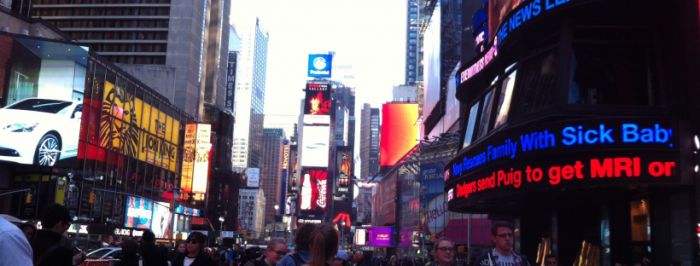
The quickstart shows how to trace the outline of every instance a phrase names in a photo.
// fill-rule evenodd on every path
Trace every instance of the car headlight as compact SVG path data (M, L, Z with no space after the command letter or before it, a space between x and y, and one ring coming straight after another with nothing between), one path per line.
M3 130L8 130L12 132L32 132L38 124L39 123L13 123L3 127Z

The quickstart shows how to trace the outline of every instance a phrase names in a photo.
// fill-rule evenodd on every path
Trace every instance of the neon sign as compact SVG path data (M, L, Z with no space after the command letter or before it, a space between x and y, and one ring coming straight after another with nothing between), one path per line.
M497 45L492 45L489 49L484 55L473 64L463 71L461 72L460 77L460 82L463 83L482 71L497 55L498 53ZM497 38L494 42L497 43Z

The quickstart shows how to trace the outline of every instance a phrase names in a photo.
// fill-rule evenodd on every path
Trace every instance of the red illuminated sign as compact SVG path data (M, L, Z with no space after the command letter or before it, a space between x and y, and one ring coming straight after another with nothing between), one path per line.
M382 120L380 150L380 166L392 166L417 144L418 138L418 105L414 103L387 103L382 106Z
M340 224L341 221L343 221L345 225L345 227L350 228L351 228L351 220L350 215L344 212L341 212L333 219L333 223L338 224Z
M331 106L330 87L329 83L307 83L306 88L304 111L304 115L330 115Z
M324 169L304 169L301 179L300 198L300 210L305 211L325 211L328 206L328 172Z

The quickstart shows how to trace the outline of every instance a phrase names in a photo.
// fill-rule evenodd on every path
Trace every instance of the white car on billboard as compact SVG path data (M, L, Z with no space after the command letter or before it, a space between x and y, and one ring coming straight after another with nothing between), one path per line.
M82 111L82 102L47 99L28 98L0 109L0 161L7 161L25 164L31 164L45 166L54 166L58 160L77 156L78 136Z

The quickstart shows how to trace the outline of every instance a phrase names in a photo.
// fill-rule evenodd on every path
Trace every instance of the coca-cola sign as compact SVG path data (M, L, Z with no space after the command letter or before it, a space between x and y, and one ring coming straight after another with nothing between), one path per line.
M300 197L299 203L300 205L300 210L308 212L314 212L325 211L328 206L328 171L324 168L311 168L309 169L304 169L301 180Z

